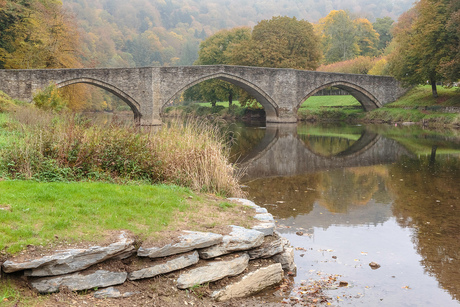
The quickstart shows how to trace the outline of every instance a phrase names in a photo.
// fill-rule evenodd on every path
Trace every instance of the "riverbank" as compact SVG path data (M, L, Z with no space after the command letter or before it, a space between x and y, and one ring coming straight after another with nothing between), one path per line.
M273 233L275 225L271 216L251 202L235 199L228 199L193 193L178 187L153 187L149 186L123 187L112 185L92 183L79 184L73 183L63 184L9 181L2 181L0 189L6 192L0 196L0 203L8 202L12 204L0 207L11 232L26 234L33 231L36 244L29 244L20 252L1 256L0 263L4 262L0 283L0 301L2 306L79 306L90 303L95 306L143 306L147 305L176 306L186 304L201 306L253 306L260 303L251 299L231 300L218 305L211 295L228 286L237 287L239 279L224 277L227 270L215 269L225 279L214 283L205 282L189 285L185 291L176 281L178 275L185 276L207 272L203 278L214 278L211 272L206 271L206 266L229 266L238 273L228 273L230 277L241 273L249 279L265 273L265 268L276 269L277 278L266 285L276 284L283 280L283 270L287 256L292 266L292 249L283 257L286 242ZM114 291L99 295L98 286L105 288L109 285L118 285ZM103 193L104 189L118 192L112 198ZM105 295L115 295L122 293L119 299L106 299ZM52 243L42 238L50 230ZM195 249L199 250L201 260L197 259L198 252L180 254ZM37 295L36 290L40 292L58 292L48 295ZM201 264L184 271L179 269L195 265L199 260ZM56 281L66 286L57 291ZM95 214L87 214L87 210L100 210ZM235 262L245 262L236 267L230 265ZM125 282L119 281L120 276L130 279ZM192 233L183 232L183 229L199 231ZM184 257L196 260L184 263ZM13 240L8 247L18 247ZM30 269L22 277L25 267ZM171 209L170 204L176 204L177 208ZM61 223L63 219L70 219L67 223ZM230 297L238 295L232 290ZM224 256L235 251L242 252Z
M431 127L460 127L460 90L456 88L448 88L438 87L438 98L432 98L431 86L417 86L408 91L408 93L396 101L376 110L365 112L359 102L350 95L312 96L301 105L297 114L299 121L314 122L333 122L340 121L356 123L363 123L416 124ZM243 108L234 104L229 108L227 102L220 102L214 107L207 106L203 103L191 104L167 108L165 115L169 117L189 115L198 117L219 118L230 120L264 120L263 110Z

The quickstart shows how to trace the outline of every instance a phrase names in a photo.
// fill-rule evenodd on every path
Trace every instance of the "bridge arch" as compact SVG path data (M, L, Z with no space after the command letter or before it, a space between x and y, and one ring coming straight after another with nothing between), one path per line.
M325 88L331 87L335 87L346 91L352 95L363 107L367 111L382 107L382 105L375 96L363 88L355 84L349 82L343 81L335 81L320 86L309 93L297 104L297 110L305 100L312 96L318 92Z
M243 89L247 92L253 97L263 106L266 113L266 118L278 117L278 110L277 105L271 97L263 90L253 83L246 80L237 76L232 75L227 73L218 73L204 76L190 83L176 91L172 96L167 99L161 107L161 113L163 113L165 106L169 103L181 93L191 87L207 80L213 79L217 79L221 80L226 81Z
M143 116L140 112L140 104L130 96L123 91L116 87L108 83L96 79L88 78L75 78L72 79L56 83L57 88L59 88L74 84L83 83L93 85L103 89L113 94L125 102L130 107L134 114L135 123L138 124L140 123L140 118Z

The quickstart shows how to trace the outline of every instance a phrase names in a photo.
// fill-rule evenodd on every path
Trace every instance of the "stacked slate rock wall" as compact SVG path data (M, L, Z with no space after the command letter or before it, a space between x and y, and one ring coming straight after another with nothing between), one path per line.
M238 276L223 288L213 292L211 296L217 300L225 300L249 295L281 281L284 275L283 269L287 271L295 271L293 248L289 246L289 242L276 232L274 219L266 210L245 199L229 199L256 209L255 218L260 222L250 230L239 226L231 226L232 230L228 235L188 231L182 231L175 242L164 246L141 246L136 250L133 239L121 232L118 241L105 247L95 246L85 249L71 249L57 252L53 255L34 259L17 261L13 259L5 261L2 265L2 271L6 274L21 271L27 278L31 287L40 293L48 293L57 292L62 286L74 291L105 288L93 293L97 297L125 297L136 293L122 293L111 286L122 285L125 281L150 278L175 271L179 272L178 277L175 281L178 289L186 289L202 284L220 280L226 277ZM131 258L136 258L135 264L125 271L112 271L96 269L108 261ZM266 266L248 269L252 262L260 258L271 259Z

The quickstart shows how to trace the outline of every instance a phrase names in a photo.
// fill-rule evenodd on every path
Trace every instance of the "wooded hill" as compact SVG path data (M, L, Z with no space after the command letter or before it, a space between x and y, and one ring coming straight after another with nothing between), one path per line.
M83 62L85 66L108 67L164 65L191 65L197 58L199 42L221 29L242 26L253 26L263 19L269 19L273 16L288 16L315 22L328 15L331 10L348 10L353 17L363 17L373 22L377 18L388 16L394 20L412 5L413 0L401 0L396 2L391 0L327 0L323 1L305 0L257 0L253 1L233 0L115 0L63 0L64 6L74 14L83 30Z

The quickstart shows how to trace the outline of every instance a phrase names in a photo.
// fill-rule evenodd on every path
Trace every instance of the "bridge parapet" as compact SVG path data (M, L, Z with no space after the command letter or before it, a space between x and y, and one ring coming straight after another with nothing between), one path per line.
M23 100L30 101L35 92L46 87L50 82L54 82L59 87L80 83L85 83L100 87L116 95L128 104L133 111L136 121L142 125L156 125L161 124L160 114L165 106L186 89L207 79L221 79L241 87L254 97L265 109L267 122L297 122L297 110L306 99L318 91L329 86L334 86L346 90L358 100L366 110L377 108L400 97L406 90L401 87L397 81L390 77L329 73L288 69L282 69L238 66L216 65L214 66L189 66L167 67L74 69L8 70L0 70L0 89L12 97Z

